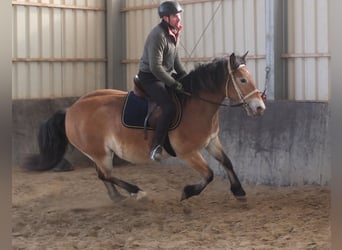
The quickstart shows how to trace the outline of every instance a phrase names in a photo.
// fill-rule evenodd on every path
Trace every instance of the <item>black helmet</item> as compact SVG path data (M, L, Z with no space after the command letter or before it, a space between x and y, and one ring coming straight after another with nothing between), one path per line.
M168 16L179 13L183 11L180 5L180 4L175 1L166 1L162 3L161 3L158 8L158 13L161 19L164 16Z

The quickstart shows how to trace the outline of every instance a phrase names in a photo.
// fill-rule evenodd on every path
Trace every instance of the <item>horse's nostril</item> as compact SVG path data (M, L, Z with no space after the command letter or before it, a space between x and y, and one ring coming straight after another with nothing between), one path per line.
M258 106L257 108L257 112L260 113L261 113L265 110L264 109L262 106Z

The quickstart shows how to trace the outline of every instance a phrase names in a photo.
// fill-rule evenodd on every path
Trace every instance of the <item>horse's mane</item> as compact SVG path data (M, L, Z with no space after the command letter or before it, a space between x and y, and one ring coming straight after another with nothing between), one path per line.
M181 80L185 91L189 92L193 95L198 95L202 91L206 91L214 94L221 91L221 86L226 83L226 80L228 76L228 66L229 56L222 57L216 58L211 61L207 63L203 63L198 65L186 76ZM234 65L232 65L232 71L238 68L240 64L244 64L245 62L243 58L239 56L235 57Z
M224 58L216 58L210 62L197 65L194 69L190 71L188 75L181 80L185 91L192 93L194 95L198 95L198 93L202 91L206 91L214 93L220 90L220 86L227 77L227 65L228 59L223 57Z

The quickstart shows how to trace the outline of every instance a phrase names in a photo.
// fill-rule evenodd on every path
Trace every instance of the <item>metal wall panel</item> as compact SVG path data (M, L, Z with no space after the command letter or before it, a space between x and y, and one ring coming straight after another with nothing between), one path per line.
M248 67L255 78L259 88L263 88L265 81L265 0L214 0L208 1L199 0L197 1L180 1L184 10L182 17L182 22L184 29L181 35L181 39L180 54L188 70L192 70L196 63L205 62L213 58L225 55L234 52L241 55L248 50L249 56ZM137 73L138 67L138 62L143 50L144 41L148 33L159 21L157 10L160 1L155 1L147 0L141 1L127 0L123 11L125 15L127 32L127 39L126 58L122 61L127 64L127 69L128 89L132 89L132 77Z
M77 96L98 88L105 88L105 66L106 62L105 47L105 1L91 0L58 0L24 1L12 1L13 11L13 40L12 55L13 59L12 82L12 95L13 99L24 98L43 98Z
M94 89L106 87L106 67L105 0L21 0L12 2L13 8L13 98L36 98L70 96L77 96ZM255 78L259 88L263 89L265 82L266 48L265 16L266 0L185 0L180 2L184 10L183 19L184 30L181 36L180 54L189 71L199 62L205 62L215 57L234 52L240 55L249 50L248 67ZM322 101L329 100L330 90L329 67L330 56L328 45L328 0L287 0L287 17L283 26L287 37L286 46L281 57L286 63L287 77L286 81L288 98L292 100L315 100ZM156 8L162 0L127 0L114 3L124 6L120 13L110 13L123 16L126 47L121 49L127 54L122 58L123 66L126 70L127 90L132 88L132 78L137 72L139 59L142 53L145 39L148 33L159 21Z
M328 43L328 0L288 0L288 53L282 56L287 59L288 73L289 99L296 100L314 100L325 101L329 100L330 92L329 65L329 59L330 57Z

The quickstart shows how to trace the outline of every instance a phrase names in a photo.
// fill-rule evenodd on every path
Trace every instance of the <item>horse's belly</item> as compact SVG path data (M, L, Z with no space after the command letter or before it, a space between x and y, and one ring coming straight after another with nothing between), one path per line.
M113 130L111 136L107 139L106 145L120 158L126 161L136 164L147 163L151 161L149 158L150 147L152 135L149 131L148 136L147 140L144 139L144 131L141 129L136 129L126 128L121 125L121 129L118 131Z

